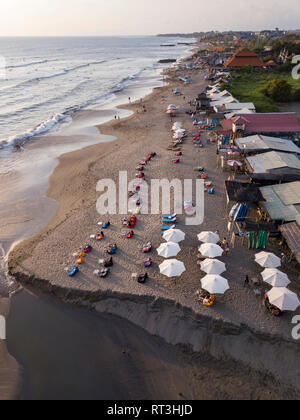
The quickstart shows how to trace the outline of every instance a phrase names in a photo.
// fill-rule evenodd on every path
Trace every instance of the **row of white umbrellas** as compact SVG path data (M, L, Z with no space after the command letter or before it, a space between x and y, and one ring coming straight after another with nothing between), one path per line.
M276 268L281 265L281 260L275 255L270 253L262 252L256 255L256 262L266 269L261 274L264 281L274 287L268 294L270 303L284 311L294 311L299 307L300 302L296 294L286 288L290 283L288 276ZM220 240L219 236L215 233L211 232L203 232L197 236L200 242L211 241L202 245L199 250L203 256L209 257L201 263L201 270L207 274L201 281L203 289L212 294L223 294L230 288L227 280L220 275L226 271L226 265L222 262L214 258L223 255L223 251L220 246L216 245ZM165 258L176 257L181 250L179 243L185 239L185 233L175 228L165 232L163 236L167 242L163 244L157 249L158 255ZM160 270L161 274L171 277L177 277L182 275L186 270L183 263L175 259L168 259L160 265Z
M230 289L227 279L220 275L226 271L226 265L222 262L214 258L223 256L223 249L216 243L220 243L220 238L218 234L213 232L207 231L209 232L202 232L197 236L199 241L204 243L199 247L199 251L204 257L208 258L201 263L201 270L207 274L201 281L202 288L207 291L211 294L223 294Z
M261 275L264 281L274 287L267 293L270 303L278 308L282 311L294 311L300 306L300 302L297 295L293 292L286 288L290 283L287 275L279 270L278 269L281 265L281 261L279 257L272 253L262 252L255 255L255 260L260 266L265 268Z
M176 257L181 250L179 243L185 240L185 233L178 229L170 229L164 233L163 237L167 242L160 245L160 246L157 250L159 256L166 258ZM186 270L184 263L175 259L168 259L159 266L161 274L171 278L181 276Z

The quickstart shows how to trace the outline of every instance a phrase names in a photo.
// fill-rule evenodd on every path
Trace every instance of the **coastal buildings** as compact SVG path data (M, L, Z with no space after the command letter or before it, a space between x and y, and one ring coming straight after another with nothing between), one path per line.
M276 171L280 171L281 174L287 173L292 170L299 172L299 181L300 179L300 161L297 156L293 154L275 151L264 153L253 156L246 158L247 166L251 172L260 174L263 173L276 173Z
M250 66L256 68L261 68L265 66L263 62L256 53L249 51L239 51L224 64L225 67L230 69L239 68Z
M235 143L239 148L241 150L245 153L259 153L271 151L280 151L288 153L295 153L300 155L300 148L294 144L291 140L281 139L279 138L260 135L253 135L255 136L244 137L235 139Z
M263 134L267 135L271 133L277 136L284 135L295 135L300 133L300 124L296 114L291 112L289 113L268 113L242 114L238 114L233 118L223 121L222 124L224 130L229 130L233 133L240 131L242 135Z
M261 187L260 190L265 200L262 204L266 212L271 220L279 222L293 222L297 221L298 225L300 222L300 181L290 183Z

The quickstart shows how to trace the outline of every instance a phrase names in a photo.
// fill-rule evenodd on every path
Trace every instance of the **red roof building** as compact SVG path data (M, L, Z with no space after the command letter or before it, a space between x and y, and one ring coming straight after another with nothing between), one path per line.
M257 113L255 114L236 114L233 118L226 120L222 121L222 125L224 130L229 130L234 133L240 130L247 134L287 133L296 133L300 132L300 124L298 119L296 113Z
M238 68L250 66L258 68L259 67L264 67L265 65L263 62L256 53L249 51L239 51L224 64L225 67L230 68Z

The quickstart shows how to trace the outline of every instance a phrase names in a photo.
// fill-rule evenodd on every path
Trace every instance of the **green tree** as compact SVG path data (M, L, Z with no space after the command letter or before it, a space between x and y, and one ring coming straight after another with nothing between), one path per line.
M266 95L273 99L274 101L281 102L288 102L292 100L292 86L285 80L279 80L273 79L275 80L272 80L266 84L265 89Z

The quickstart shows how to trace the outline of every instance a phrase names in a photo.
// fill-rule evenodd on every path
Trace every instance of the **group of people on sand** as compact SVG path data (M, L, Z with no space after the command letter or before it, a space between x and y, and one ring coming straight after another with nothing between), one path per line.
M211 306L213 305L215 301L215 297L208 292L204 290L202 290L196 292L196 296L195 300L198 302L199 302L205 306Z

